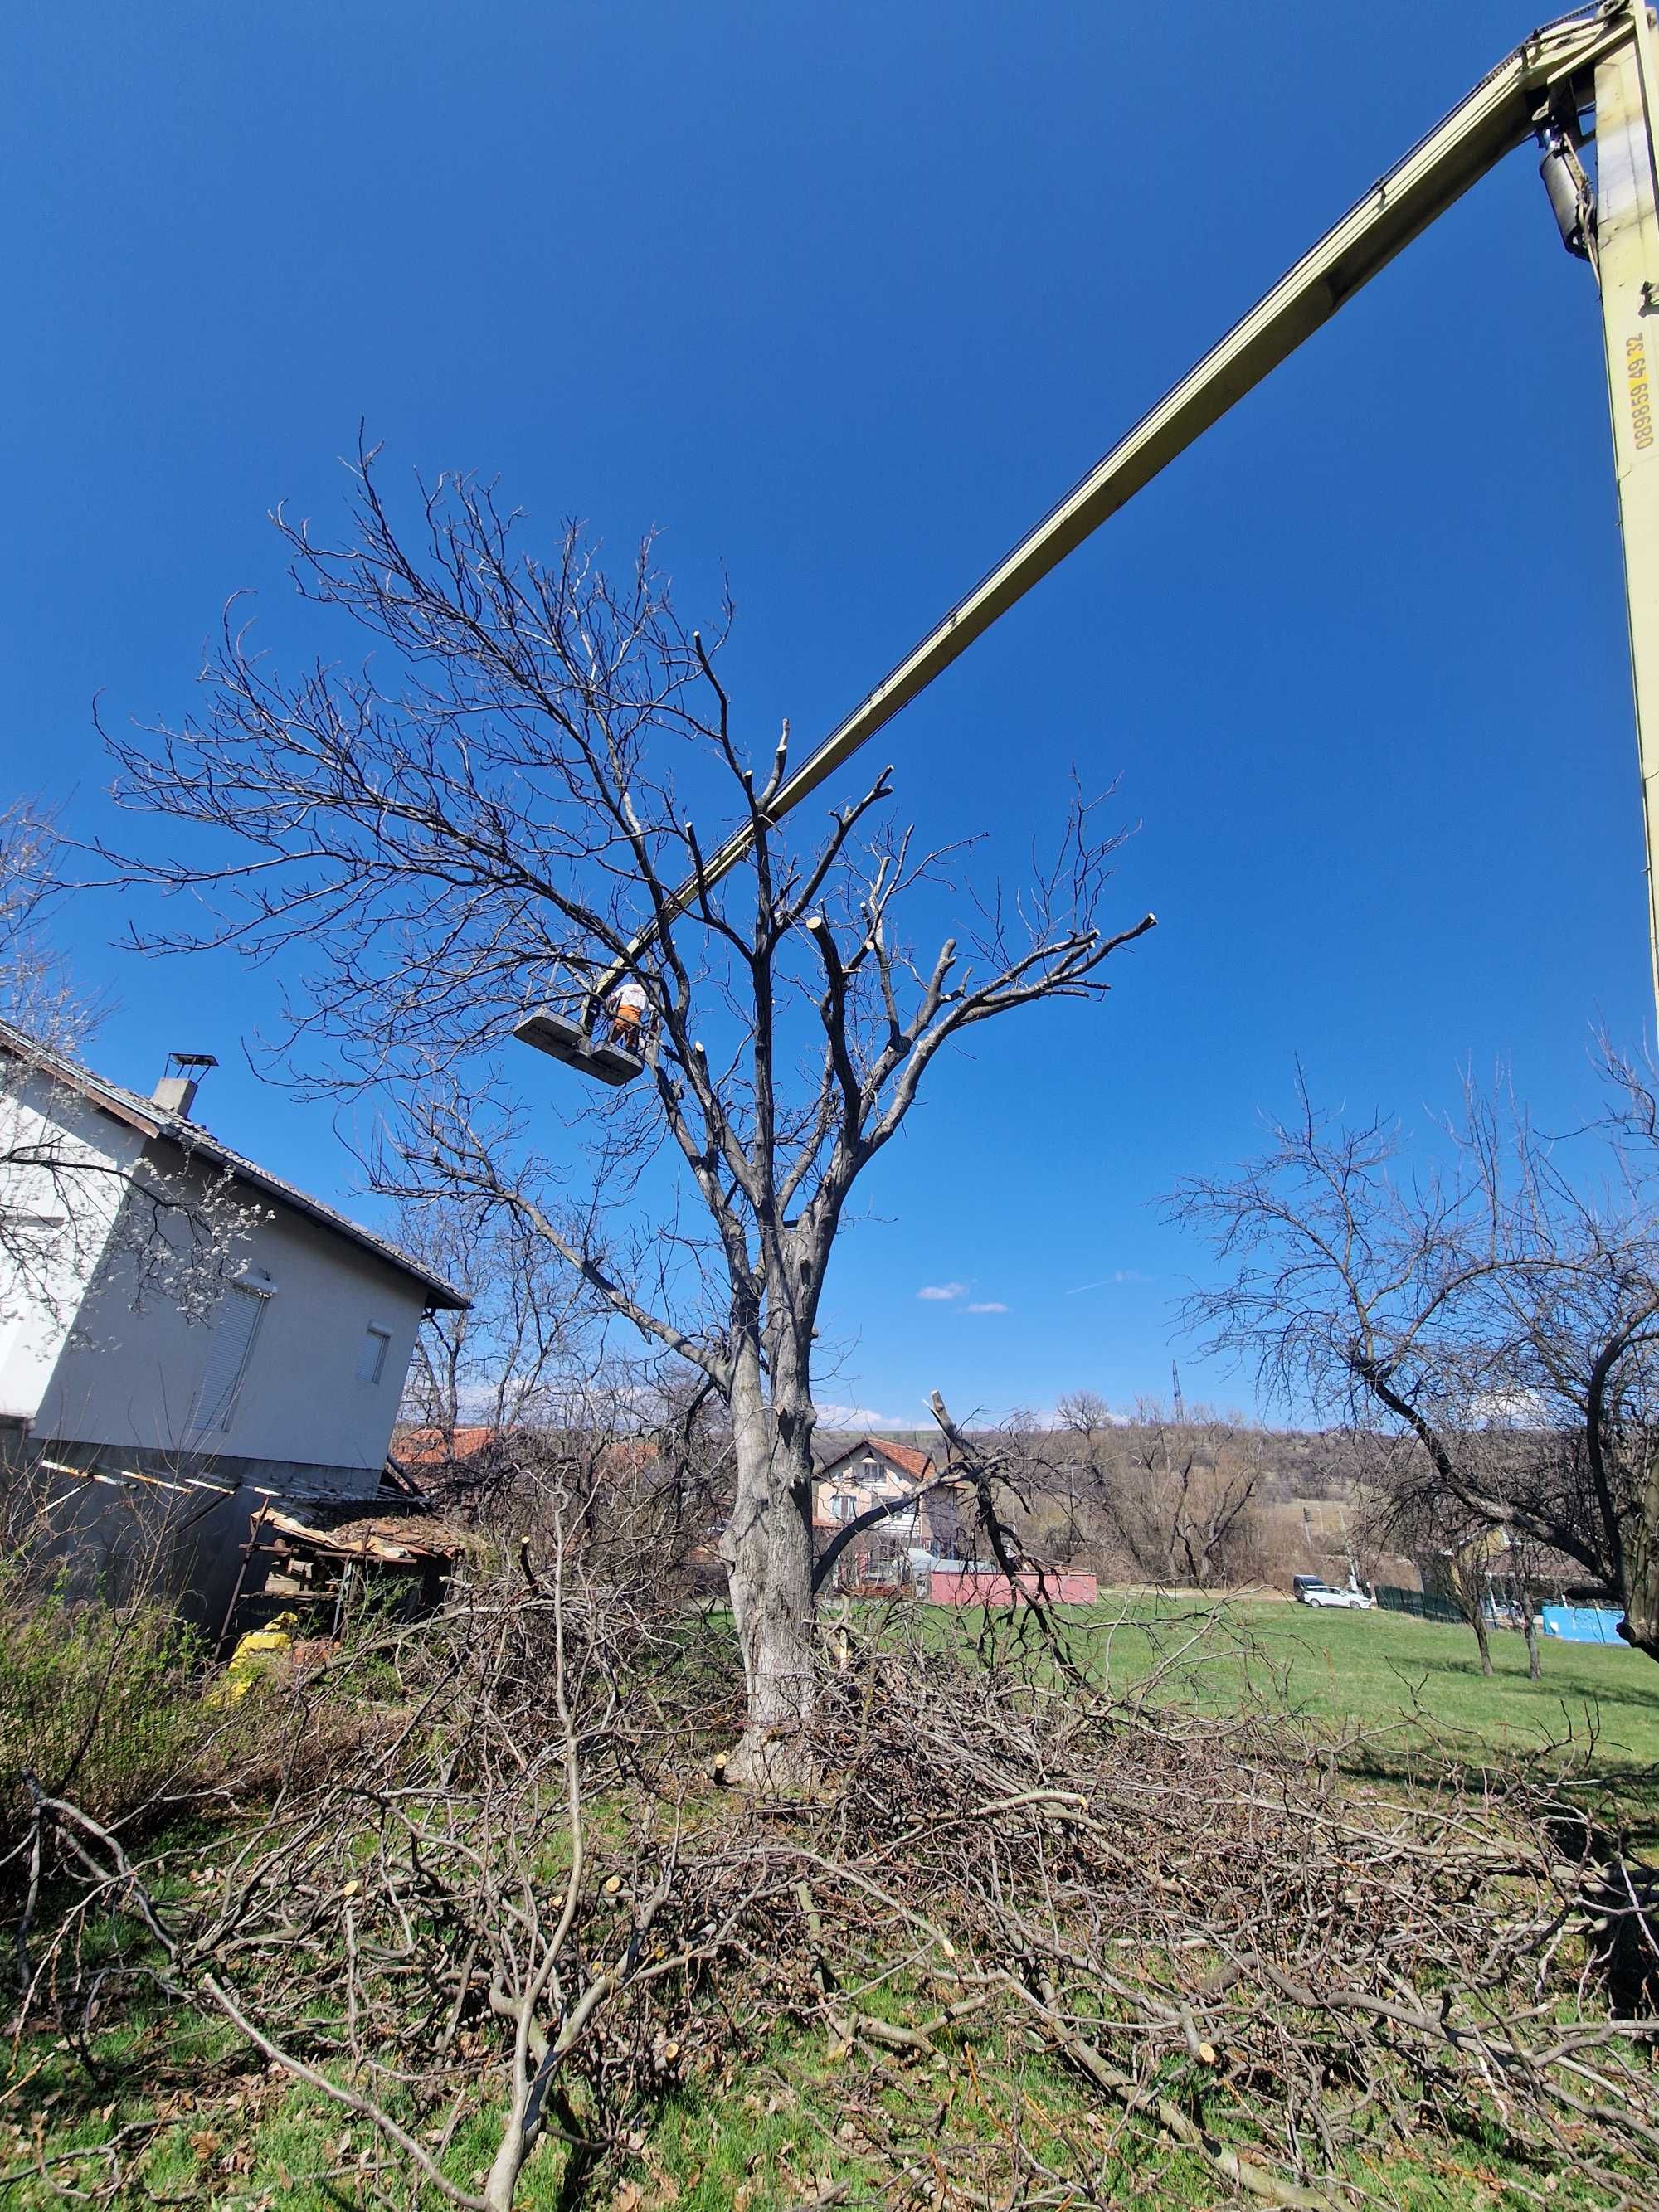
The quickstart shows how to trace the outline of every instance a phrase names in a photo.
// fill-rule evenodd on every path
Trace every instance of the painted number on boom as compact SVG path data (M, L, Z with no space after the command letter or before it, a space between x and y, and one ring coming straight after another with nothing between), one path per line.
M1638 335L1626 340L1626 373L1634 447L1639 453L1654 444L1652 403L1646 362L1644 337Z

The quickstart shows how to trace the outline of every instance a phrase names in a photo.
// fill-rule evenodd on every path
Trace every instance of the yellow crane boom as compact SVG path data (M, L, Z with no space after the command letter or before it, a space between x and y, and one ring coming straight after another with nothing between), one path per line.
M1656 896L1655 854L1659 846L1659 483L1648 332L1659 333L1659 194L1655 183L1654 122L1659 104L1652 20L1644 0L1605 0L1535 30L1366 193L965 597L911 650L781 787L766 817L775 823L813 793L1032 587L1267 375L1504 156L1535 135L1547 148L1542 168L1565 242L1595 263L1601 287L1626 577L1648 864L1650 935L1656 1005L1659 1001L1659 897ZM672 898L671 921L744 859L753 834L745 822ZM1594 203L1577 157L1579 114L1595 108L1599 190ZM657 934L649 927L597 984L602 996Z
M1599 61L1595 77L1597 158L1596 248L1624 562L1643 810L1650 944L1656 1007L1659 1011L1659 445L1655 428L1654 356L1659 349L1659 174L1655 158L1655 125L1659 115L1659 78L1653 22L1645 0L1634 0L1624 14L1629 35L1620 48Z

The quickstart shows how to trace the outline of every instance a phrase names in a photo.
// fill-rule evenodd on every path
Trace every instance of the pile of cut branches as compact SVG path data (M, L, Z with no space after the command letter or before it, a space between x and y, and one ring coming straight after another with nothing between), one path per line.
M969 1639L898 1613L827 1622L812 1746L820 1785L770 1802L718 1787L717 1746L735 1736L741 1701L715 1625L591 1583L559 1555L420 1627L389 1631L285 1695L295 1741L358 1701L378 1716L355 1763L301 1761L205 1873L179 1847L144 1849L64 1801L37 1794L31 1855L15 1863L20 2038L67 2038L98 2069L101 2038L142 1990L161 1990L332 2106L372 2148L361 2183L387 2202L507 2207L542 2144L571 2203L628 2191L665 2108L753 2086L787 2046L837 2069L837 2118L808 2184L778 2179L771 2201L1028 2207L1121 2203L1128 2173L1149 2193L1336 2207L1395 2195L1390 2175L1474 2167L1522 2201L1659 2205L1654 1923L1650 1883L1545 1779L1448 1769L1428 1787L1363 1786L1345 1776L1333 1747L1268 1705L1224 1719L1181 1690L1224 1626L1170 1622L1167 1659L1129 1693L1106 1686L1103 1626L1036 1635L1015 1615ZM112 2203L143 2163L64 2153L63 2181Z
M1353 2203L1346 2181L1430 2139L1487 2145L1522 2195L1571 2180L1607 2203L1659 2203L1659 2089L1651 2064L1659 1986L1659 1923L1653 1875L1618 1854L1591 1818L1563 1798L1559 1771L1478 1772L1425 1759L1416 1788L1364 1789L1342 1778L1331 1740L1270 1708L1225 1721L1194 1710L1155 1677L1127 1698L1089 1690L1086 1634L1069 1634L1061 1668L1007 1636L963 1660L919 1644L896 1659L877 1650L841 1690L840 1791L810 1866L806 1934L832 2029L894 2048L890 2030L860 2022L853 1990L882 1988L905 1959L926 2047L992 2014L1017 2021L1101 2102L1207 2166L1214 2180L1273 2203ZM1027 2161L1025 2201L1111 2201L1102 2175ZM1168 1624L1170 1669L1189 1668L1219 1630L1204 1615ZM963 2203L985 2178L964 2146ZM793 1837L774 1853L806 1867L806 1839Z

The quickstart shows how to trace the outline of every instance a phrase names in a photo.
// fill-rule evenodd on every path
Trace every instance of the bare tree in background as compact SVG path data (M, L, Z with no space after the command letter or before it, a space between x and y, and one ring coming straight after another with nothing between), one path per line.
M1635 1094L1622 1085L1595 1190L1582 1189L1513 1105L1468 1091L1437 1160L1407 1164L1399 1125L1382 1117L1348 1127L1317 1113L1303 1085L1294 1121L1269 1123L1269 1149L1233 1176L1183 1182L1170 1202L1175 1218L1201 1232L1230 1269L1228 1279L1190 1300L1187 1317L1212 1350L1243 1358L1267 1395L1401 1440L1394 1495L1402 1517L1449 1519L1461 1557L1484 1528L1565 1555L1620 1599L1627 1641L1659 1658L1659 1462L1655 1454L1655 1352L1659 1340L1659 1218L1653 1182L1659 1150L1641 1127Z
M432 1312L419 1334L404 1391L401 1418L422 1429L453 1453L457 1430L475 1425L504 1435L539 1417L556 1416L572 1388L582 1389L589 1379L591 1310L568 1267L514 1212L502 1214L461 1205L416 1204L407 1207L396 1233L399 1248L467 1292L472 1303L465 1310Z
M1512 1590L1528 1653L1529 1679L1535 1682L1542 1676L1540 1607L1540 1596L1551 1577L1553 1562L1549 1549L1533 1535L1512 1527L1504 1533L1507 1541L1498 1567Z
M228 1173L167 1170L149 1156L126 1163L82 1133L87 1115L72 1079L103 1011L95 997L78 989L47 926L63 890L57 834L50 817L18 804L0 812L0 1322L41 1316L54 1327L73 1313L95 1269L121 1280L125 1299L134 1307L166 1297L197 1318L212 1310L234 1273L253 1207L240 1197Z
M1264 1474L1260 1437L1248 1425L1205 1407L1139 1401L1131 1423L1115 1422L1093 1393L1076 1393L1060 1401L1057 1411L1080 1507L1099 1523L1141 1577L1153 1583L1206 1589L1236 1578L1252 1549L1250 1512Z
M586 1569L633 1577L648 1553L656 1585L707 1593L706 1546L730 1508L731 1432L707 1375L684 1361L620 1355L594 1325L592 1302L567 1263L514 1212L500 1216L452 1201L410 1206L398 1225L399 1247L467 1291L473 1302L465 1313L430 1313L416 1341L401 1413L412 1428L422 1494L514 1545L529 1541L558 1505L557 1540L579 1542Z
M1389 1544L1415 1559L1425 1570L1425 1589L1453 1605L1474 1636L1481 1674L1494 1674L1489 1627L1492 1571L1505 1542L1505 1532L1486 1501L1472 1505L1438 1482L1433 1468L1413 1439L1397 1439L1395 1480L1382 1490L1376 1503L1378 1522ZM1479 1453L1475 1438L1463 1439L1471 1463Z
M748 1689L748 1729L731 1772L788 1779L811 1693L812 1340L830 1256L855 1182L902 1127L928 1067L968 1028L1037 1001L1100 997L1109 957L1152 923L1105 934L1097 919L1113 845L1079 799L1063 826L1055 855L1018 895L977 902L970 930L918 958L900 923L908 893L945 897L943 860L886 822L887 771L835 812L813 850L795 849L769 817L787 771L787 734L753 768L714 667L720 642L683 629L646 548L631 574L613 586L574 526L544 561L520 549L514 519L470 480L441 478L412 537L394 525L363 454L347 540L330 546L283 522L301 592L376 646L372 669L324 661L283 682L229 623L204 679L209 702L200 720L114 743L126 803L194 825L185 856L122 864L124 878L219 900L220 922L150 943L234 945L259 962L299 956L305 969L285 1042L325 1045L319 1081L399 1086L410 1106L401 1152L380 1179L405 1200L442 1192L516 1216L615 1317L702 1372L731 1412L737 1495L723 1544ZM559 963L618 962L646 990L651 1033L645 1079L618 1098L578 1098L575 1077L556 1078L560 1112L583 1129L588 1176L541 1155L488 1059ZM677 918L672 892L703 863L696 814L724 829L734 808L753 833L747 863Z
M1130 1439L1140 1479L1131 1489L1120 1489L1108 1504L1117 1533L1145 1572L1158 1580L1206 1589L1236 1578L1251 1551L1250 1511L1263 1476L1260 1437L1244 1425L1206 1407L1167 1407L1152 1400L1138 1403Z

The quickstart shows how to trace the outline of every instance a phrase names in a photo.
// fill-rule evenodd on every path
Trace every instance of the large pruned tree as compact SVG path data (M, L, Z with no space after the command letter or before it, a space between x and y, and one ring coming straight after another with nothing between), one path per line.
M333 545L279 518L301 593L376 647L362 667L319 660L292 680L276 675L228 617L198 718L113 741L125 802L193 825L184 849L123 866L123 877L217 901L217 920L148 939L152 945L234 945L258 962L301 957L284 1047L325 1043L313 1080L398 1090L406 1116L378 1180L407 1199L439 1192L517 1218L564 1261L604 1312L703 1374L731 1413L736 1501L722 1541L748 1691L748 1729L730 1773L787 1779L812 1690L813 1339L829 1262L855 1184L898 1133L944 1048L974 1025L1046 1000L1098 998L1109 958L1152 922L1108 933L1098 919L1114 843L1079 797L1054 853L1015 896L978 899L969 927L920 959L900 923L908 895L946 896L942 860L890 821L884 769L802 847L770 815L787 769L788 732L753 763L715 667L721 640L684 629L646 548L629 575L613 585L577 527L539 558L487 488L442 477L411 534L393 520L368 453L359 456L349 532ZM617 1097L577 1099L574 1076L559 1079L586 1167L539 1155L492 1055L560 965L612 963L645 989L650 1030L644 1079ZM745 864L678 913L674 892L705 860L696 815L726 827L734 809L751 834Z
M1212 1351L1247 1361L1266 1395L1295 1408L1377 1428L1405 1447L1392 1455L1391 1492L1401 1523L1455 1525L1459 1558L1488 1559L1481 1531L1509 1533L1527 1547L1560 1553L1617 1595L1625 1613L1620 1633L1637 1649L1659 1657L1659 1117L1629 1072L1616 1070L1616 1110L1581 1143L1602 1147L1577 1177L1510 1101L1469 1087L1433 1155L1408 1158L1400 1124L1384 1116L1348 1125L1316 1109L1300 1081L1297 1116L1270 1122L1262 1155L1228 1176L1185 1181L1170 1200L1175 1218L1204 1235L1223 1264L1223 1279L1190 1298L1186 1318Z

